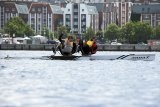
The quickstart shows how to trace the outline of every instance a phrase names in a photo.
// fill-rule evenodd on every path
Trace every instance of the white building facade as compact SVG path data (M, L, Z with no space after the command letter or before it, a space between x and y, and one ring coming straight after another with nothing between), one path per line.
M98 12L96 8L97 7L87 5L83 3L69 3L66 5L66 9L65 7L63 17L64 26L65 26L69 27L72 33L76 33L81 34L85 33L87 28L91 27L95 32L98 31L99 20L98 19L99 17Z

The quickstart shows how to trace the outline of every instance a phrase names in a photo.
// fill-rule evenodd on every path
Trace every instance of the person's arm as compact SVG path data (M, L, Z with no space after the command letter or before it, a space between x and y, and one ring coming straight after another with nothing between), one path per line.
M62 44L62 40L63 34L61 34L58 39Z

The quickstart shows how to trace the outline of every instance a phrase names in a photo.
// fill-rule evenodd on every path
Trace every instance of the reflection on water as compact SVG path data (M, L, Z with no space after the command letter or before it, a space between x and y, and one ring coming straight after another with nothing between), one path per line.
M158 107L160 100L160 59L159 61L160 54L154 52L156 55L156 61L138 61L116 60L112 61L108 60L91 61L87 60L67 61L59 60L49 60L33 59L31 58L51 55L53 52L41 51L0 51L0 107ZM106 54L118 54L121 52L98 52L97 54L103 55ZM2 59L7 55L16 59ZM20 58L18 59L14 57Z

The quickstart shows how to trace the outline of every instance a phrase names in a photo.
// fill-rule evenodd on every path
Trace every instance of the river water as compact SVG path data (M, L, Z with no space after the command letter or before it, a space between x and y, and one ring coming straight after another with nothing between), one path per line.
M119 60L76 60L72 61L56 60L45 60L40 58L43 56L48 56L53 53L50 51L0 51L0 107L160 107L160 53L156 52L150 52L156 54L156 57L154 61L141 61ZM101 55L105 55L129 53L138 53L136 52L98 52L97 54ZM12 58L4 59L7 55ZM148 52L146 52L139 52L144 54Z

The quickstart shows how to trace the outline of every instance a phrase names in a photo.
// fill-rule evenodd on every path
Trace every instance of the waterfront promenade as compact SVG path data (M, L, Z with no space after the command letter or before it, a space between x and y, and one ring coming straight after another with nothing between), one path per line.
M129 44L117 45L103 44L99 44L98 46L98 50L101 51L160 51L160 45L155 45L151 46L149 45ZM0 44L0 50L45 50L47 51L48 50L49 52L54 45L50 44L37 44L39 45L31 44Z

